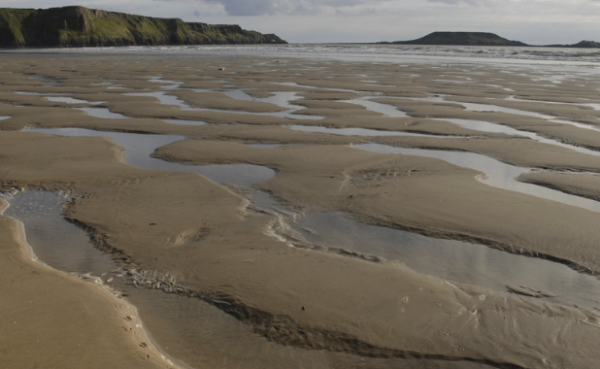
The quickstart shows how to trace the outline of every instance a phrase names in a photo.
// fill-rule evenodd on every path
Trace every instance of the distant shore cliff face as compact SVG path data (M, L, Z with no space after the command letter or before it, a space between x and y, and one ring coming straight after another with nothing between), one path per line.
M593 41L582 41L576 44L568 45L561 44L547 45L531 45L518 41L512 41L499 36L493 33L483 32L433 32L419 39L407 41L383 42L379 44L421 45L444 45L467 46L526 46L549 47L587 48L600 48L600 43Z
M273 34L264 34L254 31L243 30L239 25L210 25L203 23L187 23L179 19L163 19L89 9L77 6L59 8L43 9L18 9L4 8L0 9L0 47L7 48L46 47L79 47L153 45L190 45L213 44L283 44L288 43Z
M467 46L471 45L476 46L527 46L526 44L518 41L511 41L492 33L482 32L434 32L416 40L391 42L394 44L405 44L428 45L462 45Z

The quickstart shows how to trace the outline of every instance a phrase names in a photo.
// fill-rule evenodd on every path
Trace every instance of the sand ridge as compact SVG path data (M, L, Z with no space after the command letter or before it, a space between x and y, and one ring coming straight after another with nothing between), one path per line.
M183 292L177 297L207 303L241 322L252 334L272 344L269 367L296 367L313 361L326 368L341 358L355 364L360 360L399 359L438 361L450 368L452 361L499 367L592 368L599 359L594 343L600 334L599 317L596 311L550 303L536 298L443 281L395 263L369 261L300 248L272 235L276 216L254 211L243 194L192 173L143 170L126 165L119 147L105 138L63 137L14 130L26 127L73 127L187 136L183 140L158 149L154 157L187 164L248 163L275 168L277 176L255 186L303 212L343 211L365 222L410 230L435 237L467 239L511 252L556 260L591 273L599 271L597 213L491 187L476 181L477 172L436 160L414 156L377 154L358 150L347 145L372 142L415 147L431 147L478 152L519 165L596 172L597 158L521 138L481 132L478 138L365 138L293 131L285 127L299 121L279 117L209 111L185 111L147 96L127 96L122 93L156 91L168 81L182 81L182 87L225 89L232 84L262 98L275 91L296 91L309 98L295 105L308 107L301 114L325 117L321 120L299 119L300 124L426 132L431 134L470 135L475 132L427 117L481 119L484 114L464 111L451 103L435 104L419 102L401 104L412 117L389 118L341 100L358 94L423 97L437 92L504 98L513 94L494 86L498 70L485 70L478 83L491 85L473 90L447 79L476 72L464 66L440 71L421 65L407 66L399 78L397 65L381 65L376 71L363 64L319 63L290 59L274 67L263 59L229 60L225 72L212 67L219 59L144 57L139 64L126 62L127 56L106 57L101 65L91 56L38 56L26 65L18 54L7 57L11 74L3 70L2 101L9 119L0 122L0 184L4 190L44 188L77 192L79 197L66 209L66 217L87 228L98 244L115 253L130 276L142 270L158 276L173 276ZM178 358L193 366L240 367L240 361L221 362L216 353L192 350L195 338L177 339L177 328L165 329L159 313L147 312L147 327L164 327L154 339L178 344ZM132 118L124 119L93 118L67 104L49 102L40 96L14 94L23 90L53 94L68 92L70 97L106 102L99 106ZM521 124L550 130L555 128L541 119L486 112L487 121ZM82 317L75 330L91 320L97 326L116 327L120 311L111 309L101 318ZM128 360L135 362L138 349L130 341L116 348L115 362L128 366ZM58 274L36 280L23 280L25 293L44 288L51 278L65 285L69 277ZM0 259L9 268L1 275L6 289L20 261L9 255ZM502 82L509 88L536 85L530 79L517 74ZM575 127L559 127L564 137L584 142L587 136ZM196 126L168 124L161 119L203 120L216 126ZM209 106L222 109L232 102L215 92ZM546 87L522 89L534 100L548 94ZM257 141L293 145L266 149L246 146ZM12 235L11 221L5 218L2 234ZM98 292L81 283L83 292L100 299ZM111 335L101 342L118 344L120 338ZM10 333L27 347L30 338ZM31 312L45 323L43 308ZM245 367L262 367L257 357ZM103 355L100 347L85 360ZM301 76L291 77L289 70L302 70ZM555 187L569 189L562 182L554 179ZM0 309L11 309L11 303L2 301ZM159 74L165 83L148 81ZM335 68L336 78L322 78ZM62 288L72 295L77 287L67 286ZM91 340L92 333L85 333L78 340ZM45 345L50 354L61 348ZM62 336L56 344L72 344ZM357 76L359 71L373 75L368 78ZM192 92L180 95L191 102ZM304 355L287 349L309 350ZM20 315L20 307L6 316ZM51 293L44 301L56 301ZM573 94L574 86L563 87Z

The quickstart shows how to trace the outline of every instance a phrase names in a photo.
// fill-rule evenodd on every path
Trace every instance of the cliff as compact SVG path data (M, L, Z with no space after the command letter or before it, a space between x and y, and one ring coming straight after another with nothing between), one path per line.
M419 39L408 41L382 42L378 44L396 44L419 45L445 45L468 46L525 46L548 47L583 48L600 48L600 43L593 41L582 41L576 44L564 45L566 44L540 45L531 45L521 42L508 40L492 33L480 32L433 32L426 36Z
M434 32L426 36L416 40L406 41L401 41L391 42L395 44L435 45L462 45L467 46L471 45L478 46L527 46L526 44L518 41L511 41L492 33L482 32Z
M62 8L40 9L18 9L4 8L0 9L0 47L9 48L40 47L85 47L108 46L159 45L239 44L285 44L286 42L273 34L264 34L254 31L243 30L239 25L211 25L203 23L187 23L179 19L165 19L88 9L80 6L71 6Z
M548 47L557 47L578 48L600 48L600 43L594 41L590 41L584 40L576 44L571 44L563 45L565 44L548 45Z

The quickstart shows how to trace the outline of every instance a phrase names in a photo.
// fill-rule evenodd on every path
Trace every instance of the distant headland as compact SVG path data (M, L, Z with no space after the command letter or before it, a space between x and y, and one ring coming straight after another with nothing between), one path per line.
M407 41L381 42L377 44L394 44L417 45L445 45L468 46L531 46L554 47L594 48L600 48L600 43L592 41L582 41L576 44L568 45L561 45L557 44L551 45L531 45L518 41L513 41L499 36L493 33L483 32L433 32L419 39Z
M286 44L287 42L273 34L262 34L258 32L245 30L237 25L211 25L203 23L188 23L178 19L164 19L89 9L78 5L58 8L42 9L26 9L0 8L0 48L53 47L139 46L158 45L191 45L214 44Z

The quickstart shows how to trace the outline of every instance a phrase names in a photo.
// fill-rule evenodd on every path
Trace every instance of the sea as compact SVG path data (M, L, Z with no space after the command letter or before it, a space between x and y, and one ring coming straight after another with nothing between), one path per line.
M205 45L183 46L146 46L78 48L12 50L3 52L30 53L75 53L98 54L140 54L195 55L263 57L286 58L321 59L382 63L419 63L430 62L504 64L531 65L529 64L600 68L600 49L592 48L519 47L485 46L458 46L371 44L305 44L299 43L283 45Z

